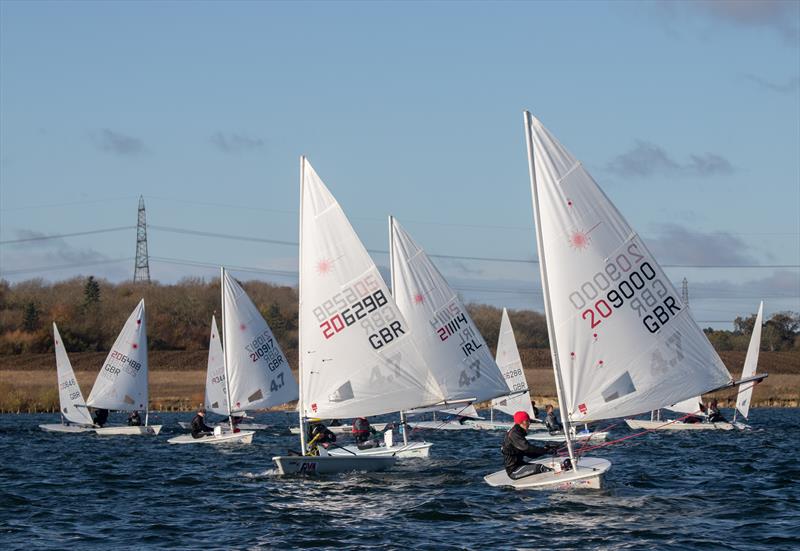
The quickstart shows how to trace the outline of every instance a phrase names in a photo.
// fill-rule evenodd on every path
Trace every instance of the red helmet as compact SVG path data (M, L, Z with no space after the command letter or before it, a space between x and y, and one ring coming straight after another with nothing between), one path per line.
M514 424L520 424L525 421L530 421L530 417L528 413L524 411L519 411L514 414L513 420L514 419Z

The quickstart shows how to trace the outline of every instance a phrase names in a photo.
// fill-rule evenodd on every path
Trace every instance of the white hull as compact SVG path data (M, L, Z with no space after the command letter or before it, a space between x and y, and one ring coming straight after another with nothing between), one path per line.
M548 432L541 431L528 433L525 439L543 442L565 442L566 440L563 434L551 434ZM572 440L580 442L591 441L599 442L606 441L608 436L608 432L599 432L583 433L579 432L573 436Z
M599 458L585 457L577 460L578 466L577 470L572 470L557 472L553 471L526 477L513 481L504 470L499 471L484 477L485 482L491 486L502 487L510 487L520 490L542 490L591 489L601 489L604 484L604 475L611 467L610 461ZM556 464L564 459L563 457L536 460L534 463L542 464L550 468L555 468Z
M233 444L251 444L255 433L254 431L241 431L234 433L227 432L220 435L211 435L199 438L195 438L190 434L181 435L170 439L167 442L171 444L203 444L210 445Z
M292 474L329 474L356 471L379 471L391 468L395 463L397 458L393 456L355 456L348 454L344 456L278 456L273 458L279 473L283 475Z
M160 431L163 425L150 425L148 426L110 426L94 429L97 434L106 436L119 435L157 435Z
M75 425L53 424L43 424L38 426L41 429L48 432L67 433L80 433L91 432L95 430L95 428L86 426Z
M241 423L235 426L242 431L266 430L270 428L268 424L253 423ZM178 423L182 428L187 430L191 429L191 422L179 421ZM217 426L221 426L224 430L230 427L229 423L225 422L221 422L213 425L212 424L212 428Z
M341 425L339 426L326 426L332 433L337 434L350 434L352 431L352 425ZM377 431L383 431L388 423L375 423L370 426ZM291 434L295 434L299 435L300 431L299 427L290 427Z
M626 424L632 429L658 430L669 431L678 431L719 430L724 430L728 431L737 428L733 424L725 422L713 423L690 423L662 421L655 421L631 419L625 419Z
M508 421L509 422L503 421L477 420L470 420L465 422L465 424L469 424L474 428L480 430L502 430L506 431L511 429L515 423ZM531 422L531 428L538 424L542 424L540 420L532 419Z
M340 448L329 448L327 453L331 456L354 456L352 455L375 457L390 457L395 456L398 458L428 458L432 444L425 442L411 442L406 445L399 444L389 447L383 446L361 450L354 445L343 446Z

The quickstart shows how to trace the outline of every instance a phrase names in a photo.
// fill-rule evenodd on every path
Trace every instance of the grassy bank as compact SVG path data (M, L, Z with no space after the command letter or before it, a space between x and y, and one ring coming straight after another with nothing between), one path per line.
M0 356L0 412L55 412L59 408L54 356L50 354L13 355ZM150 353L150 401L152 410L173 411L192 410L203 401L207 352L156 351ZM761 352L758 370L770 373L769 378L755 388L753 403L755 407L800 407L800 354L783 352ZM526 377L537 405L557 402L549 350L536 349L523 351ZM84 396L88 396L99 368L107 353L84 353L69 355ZM731 372L738 375L744 360L744 352L728 352L721 355ZM714 394L723 407L732 407L735 401L736 390L726 390ZM296 365L295 357L290 356L291 365Z

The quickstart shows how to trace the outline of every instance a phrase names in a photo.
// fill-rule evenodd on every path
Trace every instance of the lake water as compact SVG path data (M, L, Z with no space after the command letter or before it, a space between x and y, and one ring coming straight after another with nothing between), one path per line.
M50 434L37 429L39 423L57 422L56 415L0 415L0 549L110 549L114 548L215 549L550 549L799 549L800 541L800 470L795 447L800 440L800 409L754 409L749 432L653 433L591 452L613 461L603 491L525 492L487 487L481 477L502 467L499 447L503 432L445 431L414 434L434 443L430 459L410 460L385 473L355 473L315 478L275 477L271 457L299 447L298 440L280 430L257 432L253 445L236 447L170 446L165 440L182 432L176 421L191 419L192 414L156 414L150 418L165 425L158 437L103 437L92 434ZM278 413L258 415L257 420L285 428L291 418ZM612 427L612 439L631 434L623 423Z

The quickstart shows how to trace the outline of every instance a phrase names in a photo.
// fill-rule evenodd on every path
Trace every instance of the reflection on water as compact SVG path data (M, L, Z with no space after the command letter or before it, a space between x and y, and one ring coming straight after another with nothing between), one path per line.
M90 434L50 434L37 430L36 424L55 420L47 415L0 416L0 549L151 547L178 549L278 548L449 549L636 548L690 549L704 547L735 549L793 549L799 547L800 499L796 496L800 474L794 448L800 434L800 411L763 409L753 412L752 425L765 428L744 432L652 434L593 452L613 461L604 491L523 492L486 486L481 477L501 467L500 432L452 431L424 434L434 445L431 459L402 461L392 472L352 473L315 478L277 476L270 458L297 445L297 439L278 430L258 432L252 446L168 446L165 440L181 431L174 422L187 415L160 414L164 429L158 437L100 437ZM258 421L285 425L286 415L260 415ZM612 437L627 434L625 427L616 426Z

